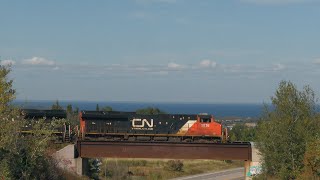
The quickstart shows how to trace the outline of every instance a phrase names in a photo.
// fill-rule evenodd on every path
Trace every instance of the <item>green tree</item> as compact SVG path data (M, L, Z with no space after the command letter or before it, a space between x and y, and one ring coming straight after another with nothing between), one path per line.
M238 123L240 124L235 124L232 129L229 133L230 139L232 141L254 141L255 139L256 133L256 129L253 127L247 127L245 124L241 123L242 124Z
M318 136L311 141L309 142L308 143L306 147L306 151L304 155L304 167L303 172L299 178L300 179L312 179L317 180L315 179L320 179L320 139Z
M102 108L101 107L101 111L108 111L106 112L110 111L113 111L113 108L110 106L106 106Z
M0 65L0 113L4 113L3 112L13 109L9 106L11 106L11 102L15 97L15 91L12 87L12 85L13 81L8 79L8 76L11 71L11 70L10 66L4 66Z
M73 113L73 108L71 104L68 104L66 108L66 112L69 113Z
M62 105L61 107L58 100L56 100L56 102L52 105L51 109L54 110L62 110L63 109Z
M100 104L96 104L96 111L99 111L100 110L99 105Z
M89 163L88 161L89 166L88 175L91 179L98 180L99 178L100 169L101 169L100 167L102 163L101 162L99 159L89 159Z
M79 107L76 107L74 111L74 113L78 114L79 112Z
M70 123L71 126L74 127L77 125L79 125L78 114L77 112L73 110L73 106L70 104L68 104L66 108L67 116L67 122Z
M18 109L11 105L11 102L14 98L14 91L12 88L12 80L8 80L8 75L10 72L10 67L0 66L0 119L1 123L0 134L0 179L61 179L61 177L46 152L47 147L52 131L48 128L52 129L51 125L43 120L31 122L33 129L32 135L21 134L21 127L26 126L26 121L21 117Z
M317 122L315 97L314 93L310 87L306 86L300 92L292 82L282 81L277 90L274 97L271 98L273 107L270 109L266 106L264 115L262 117L257 129L257 144L263 158L263 170L268 176L275 177L282 179L296 179L301 172L304 166L303 161L306 150L306 145L312 138L316 136L317 130Z
M146 107L148 108L144 108L136 110L136 113L139 114L152 115L161 114L165 114L165 112L160 110L159 108L151 107Z

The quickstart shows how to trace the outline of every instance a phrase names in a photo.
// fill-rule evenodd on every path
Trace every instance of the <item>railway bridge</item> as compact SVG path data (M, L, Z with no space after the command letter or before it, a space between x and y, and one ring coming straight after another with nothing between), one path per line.
M257 171L257 166L258 168L260 159L257 151L254 147L254 144L249 142L243 143L199 143L165 142L133 142L111 141L79 141L74 145L70 145L59 151L55 154L56 158L61 160L60 166L70 169L80 175L84 175L88 167L88 158L145 158L168 159L200 159L223 160L239 160L244 161L245 172L244 173L246 179L250 179L252 174ZM64 162L71 162L69 163L62 163Z

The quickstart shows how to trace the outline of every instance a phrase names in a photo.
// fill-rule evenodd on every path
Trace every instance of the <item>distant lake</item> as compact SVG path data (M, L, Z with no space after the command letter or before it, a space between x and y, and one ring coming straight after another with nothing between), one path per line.
M261 114L263 108L263 104L218 104L196 103L180 103L146 102L97 102L75 101L59 101L61 106L65 107L69 104L72 104L73 108L77 107L81 110L96 110L96 104L99 104L100 109L105 106L112 106L113 110L120 111L134 111L141 108L152 107L156 107L167 113L178 114L195 114L204 113L213 114L216 118L223 117L231 116L244 117L259 117ZM21 108L47 109L50 109L52 104L56 101L30 101L26 102L17 100L13 103L22 107Z

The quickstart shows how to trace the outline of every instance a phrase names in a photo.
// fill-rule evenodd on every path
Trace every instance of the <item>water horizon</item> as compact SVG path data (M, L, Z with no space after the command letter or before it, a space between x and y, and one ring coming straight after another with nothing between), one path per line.
M138 109L149 107L155 107L167 113L174 114L194 114L205 113L212 114L216 117L230 117L255 118L260 117L263 109L264 105L263 103L220 103L198 102L147 102L125 101L110 101L106 102L102 101L77 101L59 100L59 104L64 108L70 104L75 108L79 108L79 110L96 110L96 106L98 103L100 108L107 106L111 106L113 110L120 111L128 111L130 112L135 111ZM50 109L51 107L56 101L52 100L15 100L13 103L21 108L40 109Z

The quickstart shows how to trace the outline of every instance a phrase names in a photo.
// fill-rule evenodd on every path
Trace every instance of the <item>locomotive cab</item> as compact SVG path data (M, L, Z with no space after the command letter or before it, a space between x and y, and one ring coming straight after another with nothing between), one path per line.
M214 120L213 116L205 115L199 115L197 119L199 121L197 122L204 123L209 123L214 122Z
M189 135L198 136L208 136L221 137L222 132L222 128L221 124L217 123L212 115L203 114L199 114L198 116L197 114L197 119L195 125L191 127L188 133Z

